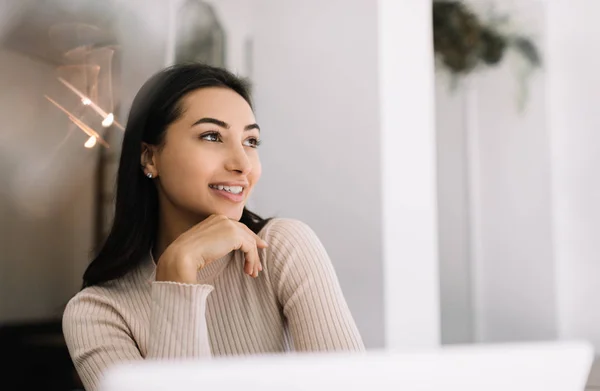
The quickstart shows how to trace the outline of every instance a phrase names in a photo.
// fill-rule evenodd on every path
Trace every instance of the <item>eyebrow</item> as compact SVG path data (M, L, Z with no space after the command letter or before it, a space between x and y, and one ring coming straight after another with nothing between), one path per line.
M207 123L213 124L226 129L230 129L230 125L223 121L213 118L208 117L204 117L196 121L192 126L192 127L200 124ZM253 123L244 127L244 131L248 131L253 129L257 129L260 133L260 128L258 124L257 123Z

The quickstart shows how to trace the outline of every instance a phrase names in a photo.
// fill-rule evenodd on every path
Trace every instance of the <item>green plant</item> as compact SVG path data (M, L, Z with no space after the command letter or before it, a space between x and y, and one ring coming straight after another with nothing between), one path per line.
M508 50L515 50L525 61L525 66L520 69L518 76L521 87L519 93L519 107L523 109L527 96L526 80L533 70L542 66L542 60L539 52L534 42L526 36L504 31L503 27L508 24L508 17L495 17L485 22L462 1L433 0L433 33L434 47L437 63L443 68L449 71L452 77L453 85L463 76L467 75L477 69L497 66L503 61Z
M480 65L495 66L501 62L506 51L511 48L517 51L529 62L532 67L541 67L541 58L535 45L528 37L512 34L502 33L495 23L485 23L461 1L444 1L436 0L433 5L434 50L443 65L455 74L467 74Z

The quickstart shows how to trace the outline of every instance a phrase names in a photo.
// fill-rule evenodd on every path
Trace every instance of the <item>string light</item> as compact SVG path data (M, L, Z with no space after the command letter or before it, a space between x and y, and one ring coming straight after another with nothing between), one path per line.
M58 80L73 92L77 95L83 100L89 101L89 106L100 115L103 119L103 125L106 127L110 126L113 124L122 130L124 130L124 127L114 120L114 115L111 113L107 113L76 88L64 79L59 76ZM108 125L104 125L104 121L107 121ZM113 118L109 120L106 118Z
M92 136L85 142L84 146L87 148L92 148L96 145L97 141L97 138L94 136Z
M119 128L124 131L124 127L117 122L115 116L112 112L107 113L97 103L103 103L109 110L113 110L111 78L111 60L114 49L109 47L97 49L90 46L79 46L64 53L65 57L69 59L70 63L59 67L58 70L62 74L65 70L72 72L73 67L78 72L83 69L83 80L75 79L74 80L82 81L84 85L81 90L77 88L63 77L58 76L57 80L78 97L80 103L83 107L79 106L76 110L77 115L70 112L47 95L45 96L49 101L66 114L69 120L88 136L84 144L84 148L93 148L99 143L109 149L108 143L93 129L85 123L86 120L82 115L84 111L89 112L88 107L101 117L101 124L103 128L108 128L114 126ZM109 82L107 92L107 101L97 101L96 90L90 84L92 81L97 79L100 67L106 70ZM83 62L83 64L72 65L73 61L79 62ZM104 64L107 59L109 64ZM101 57L97 57L100 53Z
M108 143L101 138L99 134L86 124L51 98L45 95L46 99L47 99L67 115L70 120L89 136L88 140L84 143L84 147L90 149L94 147L99 142L106 147L109 147ZM122 126L116 122L113 113L107 113L103 110L88 97L83 94L79 90L62 78L59 77L58 80L73 92L80 97L82 105L91 107L96 113L103 117L102 124L103 127L107 128L114 125L124 130Z
M110 127L114 122L114 115L111 113L109 113L104 119L102 122L102 126L105 127Z
M67 115L70 120L76 125L85 133L89 136L94 138L104 146L109 149L108 143L95 131L76 117L66 109L55 101L46 95L43 96L48 100Z

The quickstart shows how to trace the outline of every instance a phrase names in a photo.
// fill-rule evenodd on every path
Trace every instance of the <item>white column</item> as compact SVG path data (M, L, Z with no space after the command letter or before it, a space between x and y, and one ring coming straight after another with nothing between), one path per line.
M590 340L600 349L600 313L597 309L600 298L600 175L600 111L598 107L600 100L600 80L598 73L600 66L600 55L595 49L600 41L600 27L597 23L597 18L600 14L600 2L578 1L548 1L548 38L547 63L549 86L548 110L552 147L554 237L556 261L559 336L564 339L579 338Z
M389 0L380 0L378 28L379 52L379 81L382 182L383 259L384 265L386 346L393 349L431 347L438 345L440 340L436 180L434 114L434 69L432 39L431 3L420 0L405 1Z

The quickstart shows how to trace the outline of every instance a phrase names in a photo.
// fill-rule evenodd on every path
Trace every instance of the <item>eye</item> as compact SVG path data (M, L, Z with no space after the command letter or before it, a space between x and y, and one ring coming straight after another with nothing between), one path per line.
M211 133L206 133L200 136L201 139L206 141L213 142L222 142L221 136L219 132L209 132Z
M244 141L244 146L253 147L251 148L256 148L261 145L261 140L260 140L256 138L252 137Z

